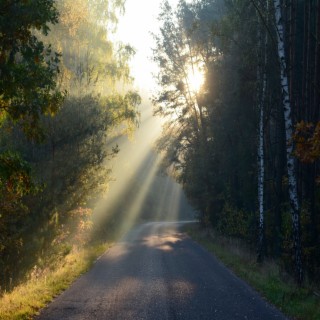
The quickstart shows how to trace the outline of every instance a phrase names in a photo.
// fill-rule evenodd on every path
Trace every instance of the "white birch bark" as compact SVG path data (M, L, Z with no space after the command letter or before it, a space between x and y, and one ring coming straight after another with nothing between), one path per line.
M261 96L259 91L258 93L259 109L260 113L259 126L259 132L258 155L258 193L259 215L259 234L258 243L257 258L258 262L263 262L263 247L265 239L264 228L264 186L265 168L264 161L265 163L264 154L264 114L267 80L266 70L267 64L268 33L266 31L264 42L264 48L263 52L264 56L264 63L262 67L258 72L258 81L262 82ZM261 53L262 39L262 33L260 29L259 34L259 47L258 49ZM266 9L267 15L269 15L269 0L267 0ZM261 62L262 58L259 53L258 57Z
M280 62L282 94L284 113L285 124L286 142L287 169L288 175L289 196L291 209L293 228L294 253L295 257L295 266L297 274L297 279L300 284L303 278L302 267L301 249L300 226L300 216L297 189L297 184L294 165L293 148L292 136L293 130L289 92L287 72L287 68L285 58L284 33L280 0L274 0L275 15L276 19L277 32L278 54Z
M258 89L258 104L260 113L259 116L259 130L258 153L258 193L259 215L259 226L258 251L258 255L257 259L259 263L263 261L264 229L264 109L266 86L267 84L265 68L266 68L267 56L266 47L267 49L267 35L266 35L264 47L265 51L264 65L258 68L257 79L258 83L262 81L261 89L261 93ZM261 35L261 31L259 31L259 42L258 49L261 53L261 46L262 42ZM261 55L259 52L258 57L261 63Z
M264 107L265 101L266 83L266 79L265 66L264 67L263 76L261 97L259 103L260 114L259 127L259 134L258 157L258 192L259 214L259 228L258 251L258 261L263 261L263 254L264 232L264 177L265 173L264 160ZM265 63L266 65L266 56L265 58Z

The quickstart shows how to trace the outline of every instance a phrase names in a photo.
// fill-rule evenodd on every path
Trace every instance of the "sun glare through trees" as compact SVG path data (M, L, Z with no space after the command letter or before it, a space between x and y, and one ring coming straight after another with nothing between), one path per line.
M58 0L38 0L20 1L0 1L0 297L22 282L32 278L35 270L44 276L52 262L58 263L68 254L95 243L116 239L137 224L152 220L170 221L196 218L200 226L224 237L235 237L255 252L259 264L270 258L279 263L279 268L301 286L306 279L320 287L320 0Z
M0 4L0 12L6 16L0 23L0 71L2 83L0 97L1 116L0 155L0 276L1 290L7 290L23 279L39 260L46 261L67 246L74 248L85 244L92 239L105 239L118 236L137 223L148 220L173 220L193 217L192 209L188 204L179 184L166 175L161 165L162 158L155 150L155 144L161 133L161 119L152 116L151 90L155 85L152 73L155 69L151 62L152 33L157 31L160 2L145 0L137 2L133 0L124 1L66 0L56 2L48 0L22 2L10 1L6 4ZM34 6L38 1L41 5L38 12ZM11 233L13 226L17 226L17 232ZM31 248L26 255L25 247Z
M189 67L187 73L187 77L190 88L193 94L198 94L201 88L204 83L204 75L200 68L196 67Z
M111 224L116 220L120 225L120 233L126 231L136 223L150 219L161 220L193 219L193 212L187 202L180 185L171 178L166 176L165 170L162 165L162 155L156 152L156 143L161 135L163 120L158 117L154 117L150 100L152 93L155 89L156 85L154 78L158 70L151 60L152 55L153 37L151 33L157 31L159 27L158 18L161 2L144 0L138 6L134 0L126 1L126 12L119 22L118 30L113 37L118 41L130 43L136 52L130 63L132 75L135 79L134 84L141 91L143 100L139 127L130 139L123 137L116 137L116 139L110 139L110 144L115 143L119 144L120 155L111 162L113 180L109 184L109 188L104 197L99 203L93 215L94 220L100 221L97 225ZM190 79L196 90L201 82L200 73L195 72ZM172 1L173 6L178 1ZM144 15L147 9L149 15Z
M116 139L111 139L109 144L117 143L120 148L120 155L109 162L112 172L113 179L109 182L109 189L98 204L93 214L93 218L98 228L93 232L102 232L106 225L109 226L115 223L120 226L119 233L122 234L134 225L143 221L153 220L158 221L174 221L182 219L187 220L193 219L193 211L187 202L180 185L171 178L166 175L161 166L162 156L155 151L155 144L161 133L161 123L152 116L152 111L146 99L141 108L141 122L139 128L131 138L117 136Z

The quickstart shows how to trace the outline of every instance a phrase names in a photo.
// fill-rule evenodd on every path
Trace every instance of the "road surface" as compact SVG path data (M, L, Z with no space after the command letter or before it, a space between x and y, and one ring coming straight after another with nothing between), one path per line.
M261 320L286 319L282 314L264 300L251 288L227 269L212 255L179 230L179 223L161 222L143 224L133 230L99 259L91 270L74 282L72 286L40 313L39 320L86 319L124 319L137 320L148 319L152 320L177 319L191 320L202 319L230 320L237 319Z

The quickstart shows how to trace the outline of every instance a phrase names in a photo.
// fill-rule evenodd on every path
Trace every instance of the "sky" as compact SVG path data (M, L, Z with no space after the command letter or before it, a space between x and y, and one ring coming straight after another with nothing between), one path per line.
M161 0L126 0L126 11L124 16L120 17L118 29L115 38L125 43L128 43L135 48L137 53L131 63L131 72L135 80L135 86L139 89L147 91L151 91L155 84L151 73L156 71L156 68L150 59L152 54L153 39L151 33L157 33L159 29L159 25L157 19L160 9ZM170 0L171 5L174 6L178 3L178 0Z
M179 219L188 220L193 219L194 212L188 203L180 185L169 176L159 175L161 156L154 151L154 144L161 132L161 119L152 116L152 107L148 95L155 85L151 73L156 70L150 59L152 52L153 40L150 32L157 32L159 26L157 19L161 0L126 0L126 13L124 17L120 17L119 21L118 32L114 35L114 39L131 45L138 51L131 63L131 73L136 79L135 84L140 94L142 93L143 102L140 107L141 115L140 124L131 140L123 136L115 140L111 138L108 143L111 147L116 143L120 149L118 156L107 161L112 170L112 179L109 183L110 187L105 197L97 204L94 215L94 219L104 221L125 213L120 230L122 232L128 229L137 221L141 219L174 221ZM179 0L170 0L172 6Z

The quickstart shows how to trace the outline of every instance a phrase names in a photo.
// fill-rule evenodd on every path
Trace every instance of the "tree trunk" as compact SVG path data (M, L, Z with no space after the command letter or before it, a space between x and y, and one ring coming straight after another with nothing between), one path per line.
M260 103L260 112L259 131L259 135L258 158L258 192L259 214L259 231L258 250L258 254L257 258L258 262L263 262L263 255L264 233L264 170L264 113L264 89L265 89L264 85L265 81L263 79L263 84L262 95Z
M296 279L299 285L301 284L303 279L302 260L301 247L300 224L300 211L297 192L297 183L295 174L295 170L293 152L292 134L293 130L291 109L288 84L287 69L285 57L284 40L284 31L282 17L280 0L274 0L275 16L276 18L277 34L278 54L280 62L282 94L284 113L285 124L286 142L287 165L290 203L291 209L293 228L294 254L295 259Z
M315 63L314 84L314 112L315 110L314 117L314 121L319 121L319 106L320 86L320 35L320 0L318 0L316 10L317 10L316 17L316 38L315 59Z
M297 108L298 104L296 98L296 81L294 69L296 56L295 48L296 49L295 45L296 41L296 16L297 18L296 11L297 4L296 1L298 0L291 0L289 8L290 8L289 17L290 15L289 30L290 34L289 39L289 63L291 67L290 66L289 75L289 88L290 100L292 112L294 114L297 116L299 111Z
M275 191L276 197L275 204L274 217L275 221L274 238L274 254L276 258L280 258L282 253L283 246L282 225L282 204L284 200L283 183L283 178L285 174L286 158L285 138L284 117L283 113L281 108L277 108L276 132L277 142L276 150L275 155Z
M262 263L263 259L263 251L265 239L264 232L264 178L265 174L264 151L264 111L266 91L267 79L266 75L267 55L268 37L266 31L265 37L263 53L264 51L264 64L261 69L259 73L258 80L262 81L261 97L258 97L259 101L260 116L259 123L259 134L258 157L258 192L259 214L259 231L258 248L257 261ZM262 31L260 31L260 39L259 43L262 44L262 38L261 40ZM268 13L268 0L267 2L267 15Z

